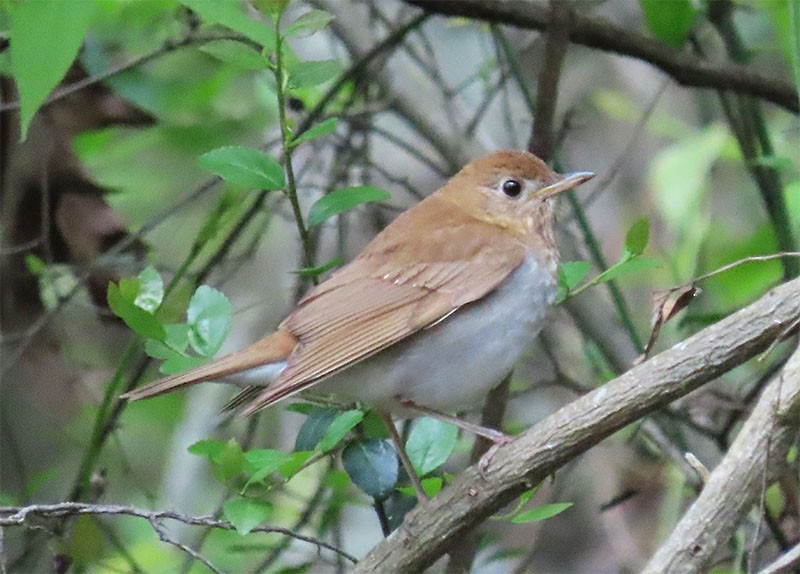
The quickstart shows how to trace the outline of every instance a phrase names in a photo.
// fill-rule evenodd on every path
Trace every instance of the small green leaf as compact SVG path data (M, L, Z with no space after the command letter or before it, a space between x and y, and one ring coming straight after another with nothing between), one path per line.
M271 510L271 505L269 502L250 498L234 498L225 501L223 504L223 512L225 517L235 528L241 535L245 535L249 533L267 518Z
M164 340L166 336L165 330L156 317L140 307L134 304L132 299L122 293L121 287L112 282L108 284L107 298L110 309L119 317L124 321L126 325L139 335L145 338L150 338L160 340Z
M314 451L306 450L301 451L296 451L290 454L286 462L281 465L278 470L279 472L284 478L289 479L302 469L304 465L312 455Z
M59 84L76 58L97 7L95 1L67 2L63 0L38 0L34 1L3 3L10 17L10 22L5 22L5 26L10 26L11 64L21 105L20 112L21 138L25 140L30 122L51 91Z
M319 85L337 76L340 72L340 66L337 60L323 60L315 61L300 61L291 65L288 72L288 80L290 85L295 88L311 87Z
M416 421L406 443L406 451L414 467L420 476L425 476L446 462L455 447L458 430L454 425L429 417L423 417Z
M25 258L26 266L30 273L36 276L39 276L45 273L47 267L45 262L41 258L34 254L28 254Z
M145 343L145 350L148 356L164 361L159 368L160 373L167 375L177 374L191 369L201 365L207 362L207 358L190 356L179 352L173 348L162 342L155 339L147 339Z
M164 296L164 285L161 277L151 264L143 270L138 276L139 282L139 289L133 304L153 314L159 308Z
M258 22L248 17L243 11L239 0L179 0L183 4L199 15L206 24L219 24L242 34L249 39L269 49L275 46L274 32L271 27L262 22Z
M338 118L333 117L325 120L311 127L292 140L291 146L295 147L301 143L331 133L336 129L338 122Z
M559 278L559 285L570 291L581 282L588 272L591 267L591 263L587 261L574 261L572 262L565 262L560 265L558 270Z
M302 15L290 25L288 27L285 32L285 37L296 36L300 37L309 36L324 28L334 19L333 15L323 10L315 9Z
M354 187L338 189L322 197L312 205L308 217L308 225L312 227L320 224L329 218L351 209L359 205L371 202L386 201L390 196L389 192L374 186L367 185Z
M566 503L555 503L531 509L521 513L511 518L511 522L517 524L535 522L547 519L556 516L573 505L573 503L570 502Z
M225 448L227 443L226 442L214 439L203 439L194 443L187 448L188 452L194 455L205 457L212 462L218 460L220 454Z
M331 269L342 265L344 261L341 257L337 257L326 263L315 267L305 267L291 272L304 277L316 277L326 272Z
M435 497L441 490L443 488L444 482L443 478L438 476L433 476L422 479L420 482L423 490L430 498ZM397 491L407 496L413 497L417 495L413 486L405 486L403 487L398 487Z
M212 474L221 482L226 482L242 473L247 462L239 444L233 439L227 442L210 439L204 439L189 446L188 451L192 454L207 458L211 466Z
M378 500L386 498L394 491L398 476L398 462L396 454L389 440L373 439L361 439L350 442L342 453L342 463L352 482L368 495Z
M641 217L631 226L626 235L625 242L625 251L632 255L640 255L644 252L649 240L649 220L645 217Z
M224 482L236 477L243 472L246 462L245 457L238 442L234 439L230 439L224 446L212 462L216 464L216 468L212 467L212 471L217 479Z
M323 437L317 445L316 450L323 452L331 450L339 444L339 443L347 434L351 430L364 418L364 412L356 409L344 412L338 415L331 423L328 427Z
M210 42L201 47L200 50L223 62L229 63L236 67L247 70L262 70L266 68L267 63L264 57L258 52L245 43L235 40L223 39Z
M644 14L646 24L655 37L677 48L682 47L686 41L693 25L697 12L693 5L691 0L639 0Z
M328 428L338 414L337 410L333 408L314 407L309 413L301 428L297 435L294 447L294 451L309 451L314 450L326 432Z
M492 520L507 520L518 514L521 510L539 490L543 483L540 483L531 489L526 491L521 494L517 502L515 509L508 513L503 515L496 515L490 518Z
M285 452L271 449L258 449L245 452L245 457L247 461L246 470L251 475L244 487L245 490L253 484L261 482L267 477L278 470L280 467L290 461L291 456Z
M219 291L207 286L200 286L191 299L187 313L188 323L190 327L189 336L189 343L198 354L207 357L213 356L219 349L227 336L231 321L231 305L226 296Z
M268 191L282 189L285 184L284 173L282 167L275 158L256 149L239 146L226 146L208 152L198 157L198 162L201 167L218 175L229 183L247 188L254 188Z
M629 259L624 259L608 269L599 277L599 282L606 282L614 280L622 276L649 269L657 268L661 266L661 262L656 259L640 256Z
M180 352L185 351L189 343L189 338L190 326L184 323L177 324L170 324L164 325L166 336L165 343L174 349Z

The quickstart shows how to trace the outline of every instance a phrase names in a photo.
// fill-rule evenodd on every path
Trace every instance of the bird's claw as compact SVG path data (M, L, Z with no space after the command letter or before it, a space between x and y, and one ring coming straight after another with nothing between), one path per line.
M493 444L481 457L478 462L478 472L482 479L486 480L485 473L491 460L500 447L507 445L513 440L513 437L505 434L499 433L498 436L489 438Z

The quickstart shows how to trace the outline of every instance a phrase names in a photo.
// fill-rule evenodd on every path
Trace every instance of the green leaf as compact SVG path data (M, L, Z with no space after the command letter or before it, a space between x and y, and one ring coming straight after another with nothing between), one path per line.
M454 425L429 417L423 417L416 421L406 442L406 451L415 469L420 476L424 476L437 468L446 462L455 447L458 430Z
M6 3L10 17L11 63L21 105L20 111L21 137L25 140L30 122L51 91L58 85L77 56L96 9L96 3L88 1L72 2L61 0L37 0L31 1Z
M208 152L198 157L198 162L201 167L218 175L229 183L247 188L255 188L269 191L281 189L285 186L284 172L279 162L273 157L253 148L238 146L226 146Z
M312 455L314 451L308 450L292 452L286 462L281 465L278 470L279 472L284 478L289 479L302 469L304 465Z
M559 279L559 284L567 290L571 290L581 282L588 272L591 267L591 263L587 261L562 262L558 269Z
M45 262L41 258L34 254L28 254L25 258L25 263L27 268L32 275L39 276L45 273L47 266Z
M266 519L271 510L271 505L269 502L250 498L235 498L224 501L223 505L223 512L225 517L235 528L242 535L246 535Z
M336 417L338 413L336 409L331 407L326 408L320 407L314 407L309 413L301 428L297 435L294 447L294 451L310 451L315 449L317 445L325 434L330 425Z
M641 217L633 224L626 234L625 243L625 251L631 255L640 255L644 252L649 240L649 220L645 217Z
M323 60L315 61L301 61L291 64L288 71L288 81L291 86L295 88L311 87L319 85L337 76L340 72L340 66L337 60Z
M573 505L573 503L570 502L566 503L555 503L531 509L521 513L511 518L511 522L517 524L535 522L547 519L556 516Z
M697 14L691 0L640 0L640 4L644 14L646 24L655 37L677 48L682 48L688 37Z
M346 436L348 432L356 426L364 417L364 412L356 409L344 412L338 415L331 423L326 430L325 434L316 447L317 451L325 452L331 450L338 445L341 440Z
M286 37L295 36L302 37L309 36L326 27L335 17L331 14L323 10L315 9L302 15L290 25L289 25L284 34Z
M162 342L155 339L147 339L145 343L145 350L148 356L164 361L159 368L159 372L165 375L170 375L184 372L204 364L209 360L205 357L190 356L177 351L173 348Z
M212 472L217 479L224 483L236 477L244 471L246 460L240 446L235 439L230 439L217 454L212 461Z
M231 321L231 305L226 296L219 291L207 286L200 286L196 291L191 300L187 312L188 323L190 327L189 336L189 342L193 349L199 354L206 357L211 357L218 351L227 336Z
M598 277L598 282L606 282L614 280L622 276L638 272L649 269L657 268L661 266L661 262L655 259L647 257L638 256L630 259L624 259L606 270L602 275Z
M397 482L398 474L398 462L396 454L389 440L373 439L361 439L350 442L342 453L342 464L354 484L368 495L379 500L386 498L393 492Z
M166 336L165 330L156 317L147 311L134 304L133 299L136 295L131 298L129 293L124 295L120 287L112 282L108 284L107 301L112 312L123 320L128 327L142 337L160 340L164 340ZM130 281L123 285L131 285Z
M442 477L438 476L433 476L422 479L420 482L423 490L430 498L434 497L440 492L444 485L444 481ZM416 493L413 486L405 486L403 487L398 487L397 491L407 496L414 497Z
M161 277L151 264L138 275L139 285L138 293L134 300L134 304L150 313L154 313L159 308L164 296L164 285Z
M218 24L240 33L249 39L269 49L273 48L275 44L275 38L273 29L265 23L255 21L248 17L242 10L240 0L179 0L183 4L199 15L206 24Z
M370 185L361 186L338 189L322 197L312 205L308 217L308 225L312 227L320 224L329 218L365 203L389 200L390 195L386 190Z
M245 490L253 484L261 482L267 477L278 470L281 466L291 461L291 456L285 452L272 449L255 449L245 453L245 457L247 462L246 471L251 475L244 487Z
M264 70L267 66L267 62L261 54L246 44L235 40L224 39L212 41L206 44L199 49L206 53L221 61L231 64L236 67L247 70Z
M211 462L218 460L219 455L226 446L226 442L214 439L203 439L194 443L187 448L188 452L194 455L205 457Z
M321 265L314 267L306 267L290 272L305 277L316 277L335 267L342 265L345 261L340 257L336 257L330 261Z
M338 122L338 118L333 117L325 120L311 127L292 140L290 146L295 147L301 143L331 133L336 129Z

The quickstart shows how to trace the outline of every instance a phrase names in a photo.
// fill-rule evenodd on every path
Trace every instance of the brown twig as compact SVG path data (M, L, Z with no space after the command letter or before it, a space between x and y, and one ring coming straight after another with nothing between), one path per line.
M653 38L616 26L601 18L590 18L571 11L569 40L573 43L642 60L660 69L681 85L730 91L753 96L769 101L794 113L800 113L800 102L796 91L791 82L776 78L765 77L746 66L731 64L717 64L669 46ZM544 30L550 25L553 15L550 9L541 4L522 0L404 0L430 13L465 17L527 29Z

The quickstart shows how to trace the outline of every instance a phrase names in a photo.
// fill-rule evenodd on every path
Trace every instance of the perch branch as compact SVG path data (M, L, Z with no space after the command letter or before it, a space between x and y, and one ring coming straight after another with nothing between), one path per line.
M620 429L701 386L749 359L767 347L800 317L800 280L793 280L772 290L757 301L634 368L605 385L567 405L517 438L514 442L499 450L482 478L475 466L468 468L434 499L409 513L404 523L394 534L377 545L355 568L353 572L396 571L421 571L440 557L450 545L488 517L579 455Z

